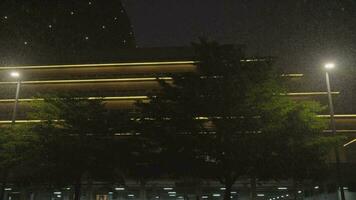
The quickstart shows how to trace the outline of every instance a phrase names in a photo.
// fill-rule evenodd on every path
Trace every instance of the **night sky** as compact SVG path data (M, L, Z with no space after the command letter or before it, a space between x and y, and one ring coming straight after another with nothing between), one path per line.
M35 60L35 56L42 58L54 57L53 62L61 61L61 57L70 58L65 62L71 62L80 57L101 57L118 52L120 48L139 46L138 47L186 46L195 41L201 36L215 40L221 43L243 44L247 46L248 55L255 56L274 56L278 58L278 65L284 68L314 68L324 62L330 60L334 61L340 66L352 67L356 57L356 0L350 0L122 0L123 8L119 0L55 0L51 1L35 0L1 0L0 5L0 57L3 64L14 63L18 61Z
M66 63L89 62L100 62L105 57L109 57L118 53L123 48L135 48L134 34L128 17L124 8L119 0L9 0L0 0L0 63L4 65L16 65L29 63L34 64L51 64Z
M326 60L332 60L344 66L352 64L356 53L356 1L352 0L188 0L123 0L134 27L138 47L163 46L177 46L188 45L200 36L205 36L223 43L246 44L250 55L263 56L275 56L279 58L279 66L297 68L301 67L313 68Z

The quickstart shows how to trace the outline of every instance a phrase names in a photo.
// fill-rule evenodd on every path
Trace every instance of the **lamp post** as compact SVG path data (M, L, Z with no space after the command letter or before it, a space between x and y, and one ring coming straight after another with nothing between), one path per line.
M16 121L17 110L19 97L20 91L21 82L20 77L20 73L18 72L12 72L11 71L10 76L13 78L17 80L16 93L15 97L15 101L13 110L12 119L12 125L14 125Z
M329 71L335 68L335 64L333 63L328 63L323 67L325 68L326 76L326 80L327 90L329 105L330 117L332 132L335 136L336 134L336 128L334 114L333 100L332 99L330 82L329 75ZM345 196L343 187L342 182L341 168L340 163L340 159L338 147L335 147L334 150L336 162L337 178L337 184L338 188L340 191L341 200L345 200Z

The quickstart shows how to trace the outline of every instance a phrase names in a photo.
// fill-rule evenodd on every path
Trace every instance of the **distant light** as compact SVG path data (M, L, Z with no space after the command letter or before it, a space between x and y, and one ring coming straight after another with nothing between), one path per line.
M171 197L175 197L177 195L173 194L168 195Z
M59 192L54 192L54 194L61 194L63 192L57 191Z
M258 197L264 197L266 195L262 194L257 194Z
M12 72L11 71L10 76L16 78L20 77L20 73L18 72Z
M290 194L286 194L286 197L290 196L288 195Z
M314 189L319 189L319 186L315 186Z
M183 199L183 196L179 196L176 198L180 199Z
M128 197L134 197L134 194L128 194Z
M346 187L343 187L344 190L348 190L350 188Z
M220 190L227 190L225 189L227 188L224 187L220 188Z
M298 192L299 194L303 192L301 191L300 189Z
M163 188L163 190L173 190L173 188L169 187L165 187L167 188Z
M57 195L58 198L61 198L61 195Z
M325 64L324 68L325 66L325 69L331 69L335 68L335 64L333 63L329 63Z
M6 188L3 190L7 191L11 191L13 189L11 188Z
M237 194L237 192L236 191L232 191L231 194Z
M202 196L202 199L208 199L208 196Z
M66 190L70 190L72 188L68 187L67 186Z
M161 197L157 196L154 198L158 199Z
M278 190L288 190L288 188L286 187L278 187Z
M122 187L118 187L114 189L117 191L122 191L126 189Z
M175 194L177 193L173 191L169 191L171 192L168 192L168 194Z
M284 198L283 194L281 197L282 198Z
M211 196L216 197L220 197L222 195L218 194L214 194Z
M109 195L112 195L114 193L112 192L108 192Z

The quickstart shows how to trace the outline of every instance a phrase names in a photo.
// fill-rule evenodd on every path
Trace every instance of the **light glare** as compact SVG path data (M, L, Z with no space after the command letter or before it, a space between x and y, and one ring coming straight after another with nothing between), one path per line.
M326 63L324 67L327 69L331 69L335 68L335 64L333 63L327 63L327 65Z
M12 72L11 71L10 76L16 78L20 77L20 73L16 72Z

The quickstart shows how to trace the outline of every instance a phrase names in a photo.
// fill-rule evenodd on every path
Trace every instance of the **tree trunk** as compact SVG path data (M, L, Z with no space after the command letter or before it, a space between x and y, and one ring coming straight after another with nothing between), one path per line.
M2 180L0 188L0 200L5 200L5 189L7 185L8 174L7 170L4 170L2 174Z
M79 177L76 181L75 185L74 186L74 200L80 200L81 196L81 185L82 187L81 182L81 178Z
M292 180L293 184L293 189L292 187L293 193L293 199L296 200L297 200L298 196L298 192L297 181L296 183L295 179Z
M256 189L257 191L257 182L255 177L252 177L250 180L251 189L250 192L250 200L256 200L257 194Z
M146 190L146 182L144 181L140 181L140 199L142 200L146 200L147 199Z
M226 183L225 186L224 196L224 200L229 200L231 199L231 195L232 185L233 185L232 181L230 181Z

